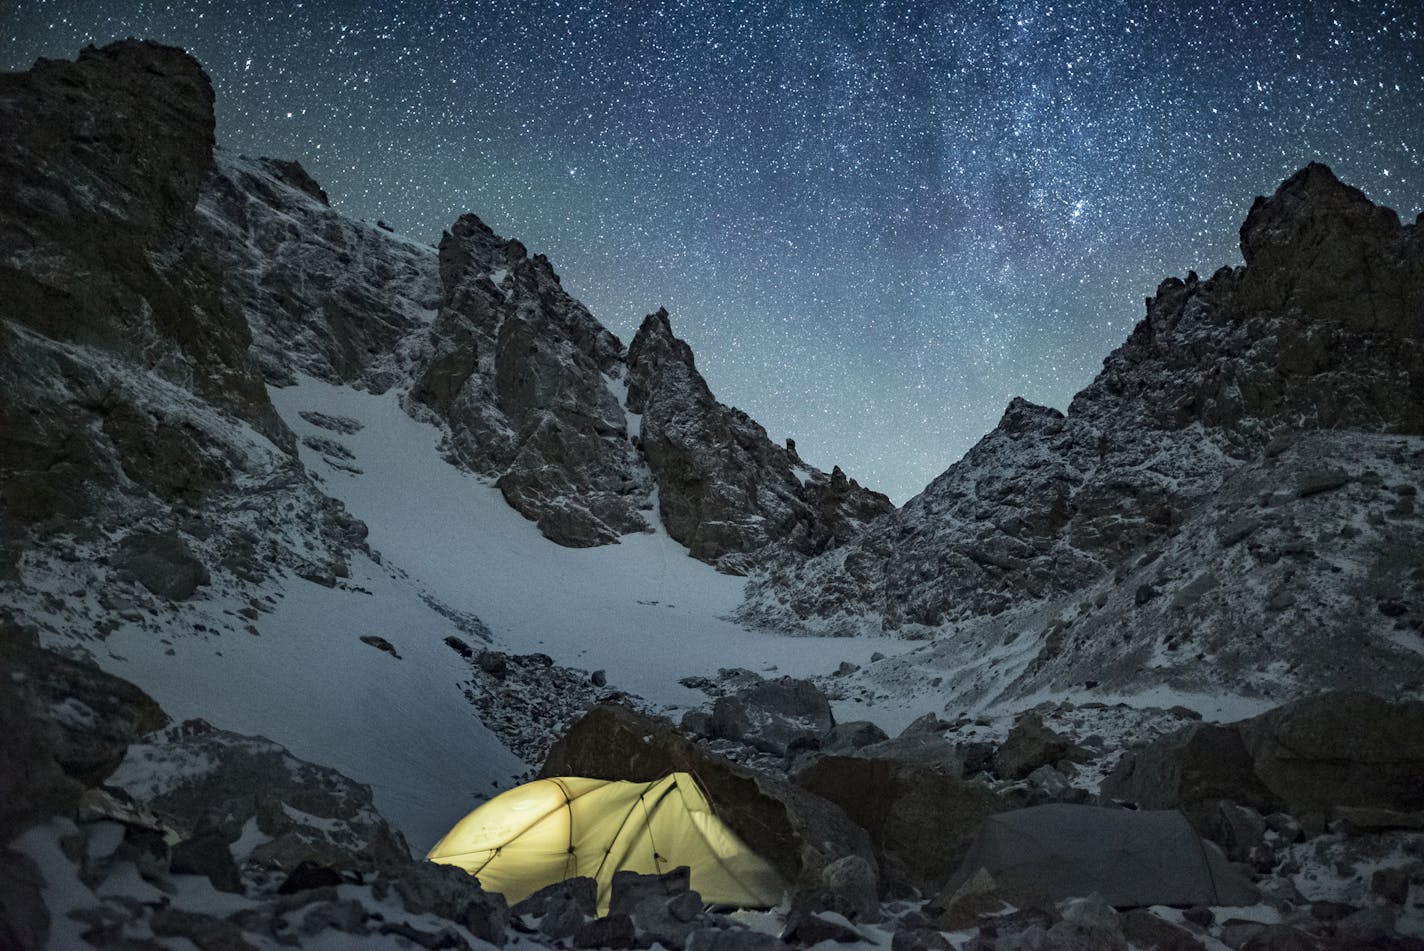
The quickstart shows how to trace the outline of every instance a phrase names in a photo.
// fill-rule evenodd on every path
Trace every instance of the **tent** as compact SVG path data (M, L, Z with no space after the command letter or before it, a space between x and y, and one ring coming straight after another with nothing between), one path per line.
M486 889L501 893L513 904L545 886L574 877L591 876L597 883L600 909L607 911L614 872L624 870L655 875L688 865L691 885L709 903L765 908L778 904L787 885L773 867L753 851L715 815L702 789L688 772L675 772L651 782L630 782L571 777L542 779L512 789L483 804L457 823L427 854L431 861L459 866L477 877Z
M1120 908L1159 905L1253 905L1259 898L1251 884L1234 870L1214 843L1203 841L1179 811L1138 811L1063 804L1052 804L991 815L984 822L976 839L943 893L951 896L980 869L986 870L998 884L1031 888L1057 899L1099 893L1109 904Z

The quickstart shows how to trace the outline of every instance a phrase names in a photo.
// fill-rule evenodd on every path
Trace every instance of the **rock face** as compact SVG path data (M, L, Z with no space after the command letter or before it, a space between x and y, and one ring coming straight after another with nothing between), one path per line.
M334 573L364 538L364 528L313 486L295 456L295 441L269 401L246 310L259 300L280 326L279 287L262 300L252 289L280 271L283 250L306 239L296 217L283 215L262 200L322 207L293 185L255 172L245 184L261 194L241 213L270 227L242 231L228 227L237 202L215 199L239 173L214 160L212 87L196 62L182 51L145 42L127 41L82 52L77 62L41 61L32 71L0 76L0 120L7 132L0 154L0 188L11 197L0 210L0 393L0 581L7 603L29 612L37 579L56 556L89 565L88 590L104 590L131 620L146 605L206 596L215 587L254 583L279 572ZM57 615L59 625L104 635L119 621L83 616L80 604L67 602L34 613ZM286 232L272 246L273 268L258 267L259 247L280 220ZM315 291L290 302L292 308L319 307L324 299ZM355 283L370 282L354 257ZM293 361L301 346L284 348Z
M720 819L773 865L789 883L819 888L823 868L846 855L858 855L875 867L868 837L837 806L788 782L758 773L705 751L679 733L668 720L646 716L618 704L601 704L577 721L551 749L540 777L569 775L648 782L672 771L690 771L704 787Z
M640 415L640 443L659 488L659 512L670 535L687 546L693 556L735 571L755 562L748 556L774 545L799 555L815 554L850 540L870 521L894 509L885 496L863 488L836 468L829 476L804 464L793 450L772 444L763 428L743 412L719 403L696 368L690 347L672 333L667 311L660 310L644 319L628 350L628 411Z
M993 431L917 497L832 555L779 562L754 579L741 616L758 624L839 632L953 630L941 652L951 692L984 697L997 690L1059 689L1088 681L1127 687L1163 680L1203 690L1223 681L1240 688L1301 693L1335 684L1376 684L1381 668L1397 673L1399 691L1424 681L1419 654L1397 643L1424 623L1424 576L1403 565L1424 563L1424 530L1411 488L1424 476L1424 234L1337 180L1326 167L1312 164L1255 204L1241 232L1245 267L1220 269L1211 279L1166 280L1148 302L1147 315L1065 414L1015 399ZM991 683L975 660L994 644L1012 642L1017 680Z
M52 340L97 347L158 370L168 379L191 384L203 398L274 434L281 429L247 351L251 338L242 315L226 305L218 289L218 275L205 258L193 210L204 181L213 168L213 92L198 62L179 49L125 40L102 49L86 48L76 62L41 60L31 72L0 75L0 123L8 130L0 158L0 179L10 197L0 215L0 277L7 289L4 317Z
M649 530L641 510L648 508L651 485L628 438L626 418L616 391L623 372L621 343L563 289L557 275L543 255L529 256L522 243L497 237L476 215L465 215L442 237L438 261L444 297L433 331L434 349L411 394L449 424L453 457L475 471L494 476L507 501L556 542L578 548L615 542L620 534Z
M689 347L673 335L666 310L647 317L628 350L564 289L547 259L493 233L476 215L465 215L443 237L440 250L441 306L412 396L449 425L452 456L474 471L493 476L508 502L559 544L580 547L612 543L622 534L648 530L654 487L663 524L695 557L741 573L774 548L805 554L822 551L854 536L866 522L893 509L885 497L861 488L837 469L829 476L804 464L792 451L773 445L762 428L743 413L717 402L695 366Z
M198 218L221 278L224 299L247 316L252 335L252 355L267 382L287 386L298 371L334 383L348 383L380 391L406 379L417 354L416 340L425 331L439 300L440 284L434 249L391 235L372 224L351 219L330 208L325 194L299 163L268 159L252 160L217 150L214 168L205 181L197 202Z

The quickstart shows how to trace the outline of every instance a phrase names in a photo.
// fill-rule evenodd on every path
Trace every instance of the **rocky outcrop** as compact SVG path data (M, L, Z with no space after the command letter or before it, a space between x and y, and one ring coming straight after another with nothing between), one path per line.
M0 846L28 826L51 816L74 813L85 790L102 782L120 765L131 742L163 725L166 718L156 702L132 684L103 672L91 663L83 663L40 648L34 632L0 618L0 707L5 727L0 733Z
M1381 668L1398 672L1397 690L1424 681L1419 657L1396 640L1424 620L1424 579L1399 565L1419 558L1424 533L1409 487L1424 478L1424 236L1337 179L1323 166L1311 165L1255 204L1241 233L1246 266L1163 283L1148 302L1147 316L1064 413L1015 399L991 434L899 511L831 555L776 563L753 581L741 616L756 623L840 632L931 629L956 631L944 661L964 672L950 687L971 698L1010 686L1009 679L992 685L973 661L993 644L1016 640L1017 692L1092 682L1126 687L1167 680L1185 688L1306 691L1337 682L1371 684ZM1272 661L1291 672L1287 684L1263 671ZM1339 660L1341 641L1366 646ZM1375 607L1389 600L1393 617Z
M541 777L570 775L641 782L657 779L672 771L688 771L698 778L721 820L774 866L788 882L804 887L819 888L824 867L848 855L858 855L875 865L867 835L835 805L787 781L746 768L708 752L678 732L669 721L639 713L619 704L602 704L591 709L554 744L540 772Z
M241 839L245 850L234 858L268 867L291 870L304 860L336 868L360 869L409 860L409 847L373 808L370 788L353 782L336 771L299 760L278 745L261 737L242 736L194 719L170 728L132 747L109 782L144 804L185 842L211 837L220 849L229 850Z
M837 469L829 476L804 464L793 451L772 444L761 427L743 413L717 402L695 366L689 347L672 335L666 310L648 317L628 350L563 288L547 259L497 235L475 215L465 215L443 236L440 248L441 307L411 397L448 424L452 458L474 471L494 477L506 500L558 544L580 547L614 543L621 534L648 530L654 487L663 524L695 557L741 573L776 547L805 555L848 541L870 520L892 509L885 497L864 489Z
M0 213L0 279L8 289L0 316L52 340L100 349L154 371L242 418L274 438L289 440L271 407L247 350L251 339L244 317L222 298L219 275L208 258L194 211L202 185L213 168L214 127L212 86L196 61L182 50L129 39L100 49L86 48L76 62L42 60L29 72L0 75L0 124L8 131L0 155L0 185L9 197Z
M621 344L579 303L568 296L545 256L530 256L519 242L498 237L475 215L465 215L442 237L438 259L443 298L433 331L433 350L411 393L449 425L452 457L477 472L493 476L510 505L538 524L544 535L561 544L579 547L613 543L621 534L649 530L645 516L651 486L627 435L627 421L616 391L623 373Z
M296 457L295 441L269 401L248 318L260 309L264 339L301 369L320 372L294 333L272 344L285 314L331 313L323 301L352 299L346 288L361 287L370 306L409 275L384 272L392 256L356 239L366 231L327 227L344 220L306 193L308 185L295 166L214 159L212 89L198 64L183 51L135 40L84 51L76 62L41 61L29 72L0 76L0 120L7 132L0 154L0 187L10 196L0 214L0 441L0 578L6 605L83 639L107 634L122 622L139 623L146 607L229 593L250 597L250 586L284 571L324 578L342 573L351 552L364 548L365 528L318 491ZM102 615L76 597L44 604L47 575L57 560L83 569L82 589L103 595ZM365 337L340 343L338 321L307 330L330 346L364 346ZM360 360L324 375L358 374ZM365 314L351 319L376 334Z
M1333 691L1286 704L1250 719L1227 725L1193 724L1123 757L1101 788L1104 798L1130 801L1147 808L1182 809L1203 832L1209 831L1218 803L1228 801L1267 812L1282 808L1294 814L1367 818L1366 812L1401 814L1424 809L1424 702L1390 702L1374 695L1350 691Z
M852 539L869 522L894 509L885 496L863 488L836 468L829 476L804 464L793 450L773 444L762 427L741 411L718 402L696 367L690 347L673 334L666 309L646 317L628 349L628 411L639 415L640 445L657 482L659 513L670 535L687 546L693 556L732 571L745 570L772 546L799 555L816 554Z
M1102 796L1107 800L1127 801L1147 809L1181 809L1199 830L1208 827L1220 802L1227 800L1268 811L1277 803L1273 794L1258 780L1237 726L1199 723L1191 724L1139 750L1124 755L1102 785Z
M440 284L435 250L365 222L354 220L329 207L328 197L299 163L268 159L251 160L219 149L198 197L199 227L206 233L210 256L221 275L223 298L246 315L252 331L252 355L268 383L289 385L298 371L334 383L348 383L379 392L406 380L418 355L418 342L438 307Z

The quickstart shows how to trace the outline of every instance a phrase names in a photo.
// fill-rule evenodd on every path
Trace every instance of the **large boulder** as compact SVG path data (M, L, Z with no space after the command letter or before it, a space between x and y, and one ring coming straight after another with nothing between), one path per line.
M454 866L428 862L406 863L382 868L372 883L372 894L381 900L393 892L407 912L417 915L430 915L460 924L477 937L496 945L503 943L509 919L509 910L503 895L484 891L475 877ZM450 946L426 944L427 947Z
M1294 813L1325 812L1336 807L1369 807L1402 811L1424 810L1424 701L1390 702L1372 694L1352 691L1335 691L1281 706L1237 726L1258 779Z
M834 755L820 757L796 773L794 778L801 787L836 804L871 836L886 892L903 894L914 888L923 894L935 894L955 870L974 839L983 818L1007 806L982 784L962 780L928 762L864 755Z
M1226 799L1269 812L1277 803L1277 798L1257 777L1250 757L1235 726L1195 722L1136 751L1125 754L1101 785L1102 799L1128 801L1146 809L1182 809L1198 830L1205 832L1214 824L1218 803Z
M1004 743L993 755L992 762L994 769L1001 777L1009 779L1023 779L1040 767L1057 763L1073 747L1071 742L1045 726L1038 713L1030 711L1020 716L1013 725Z
M619 704L605 703L594 707L554 744L540 772L541 777L573 775L614 780L651 781L674 771L687 771L696 776L716 810L718 817L777 869L787 881L808 887L819 887L824 867L847 855L859 855L875 867L874 855L867 832L850 821L838 806L794 784L752 770L708 752L679 732L669 720L643 714Z
M116 567L154 594L173 601L182 601L192 597L199 587L209 584L210 578L209 571L179 535L171 533L135 532L125 537L120 544L114 560Z
M786 755L793 745L818 747L835 724L828 699L812 681L788 677L773 680L759 680L733 693L717 698L713 707L708 729L712 737L733 740L776 755Z
M853 756L892 760L924 767L958 778L966 774L966 758L965 751L939 733L927 732L906 732L896 737L865 745L848 753Z
M51 923L49 911L43 899L45 877L42 871L29 856L6 849L0 849L0 948L36 951L46 947Z
M101 671L98 667L40 648L33 633L14 624L0 623L0 720L5 726L0 732L0 844L31 823L52 814L72 814L86 788L104 781L120 764L129 745L167 720L157 703L133 684Z
M240 858L266 866L291 870L304 860L336 868L359 869L409 861L410 851L403 838L374 810L370 789L329 768L299 760L273 741L220 730L199 719L169 728L132 747L109 781L148 807L186 840L213 835L229 845L239 840L252 821L263 840Z
M1124 756L1101 786L1103 799L1130 801L1149 809L1181 808L1203 834L1218 838L1221 827L1220 802L1229 801L1267 813L1280 808L1297 815L1363 809L1403 813L1424 809L1424 701L1391 702L1369 693L1333 691L1274 708L1254 718L1229 725L1195 723Z

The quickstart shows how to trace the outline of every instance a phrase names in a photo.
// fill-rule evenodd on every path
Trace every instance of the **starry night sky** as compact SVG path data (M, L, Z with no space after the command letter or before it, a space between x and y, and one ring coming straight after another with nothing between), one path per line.
M240 152L301 159L342 209L432 242L461 211L474 210L497 230L549 255L570 290L627 343L643 314L665 304L719 398L746 410L821 468L836 464L902 503L992 428L1013 394L1063 408L1143 314L1142 301L1164 276L1240 263L1236 232L1252 199L1313 158L1412 221L1424 201L1424 4L1417 0L1366 2L994 2L678 2L671 0L386 3L102 0L0 0L0 69L26 69L37 56L72 57L81 46L136 34L186 47L203 62L216 83L219 142Z

